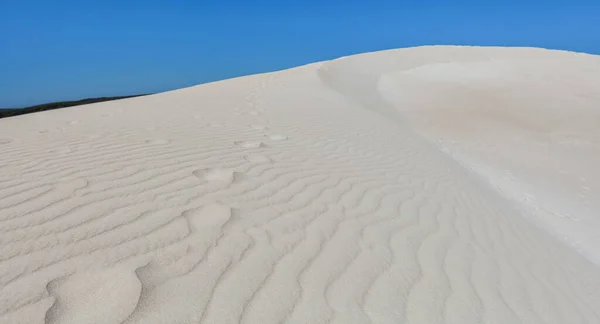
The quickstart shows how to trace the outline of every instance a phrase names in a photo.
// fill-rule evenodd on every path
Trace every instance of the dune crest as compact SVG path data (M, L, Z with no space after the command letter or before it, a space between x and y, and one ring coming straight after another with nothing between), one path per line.
M600 256L598 246L600 199L600 109L600 57L588 55L528 48L488 48L440 46L367 53L277 72L232 79L150 96L0 119L0 323L262 323L558 323L600 323Z

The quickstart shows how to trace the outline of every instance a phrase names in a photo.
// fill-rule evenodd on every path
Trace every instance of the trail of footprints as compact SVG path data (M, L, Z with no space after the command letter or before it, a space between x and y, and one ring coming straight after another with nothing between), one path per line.
M208 182L230 184L239 182L246 178L245 174L234 169L224 168L211 168L193 171L193 175ZM269 147L261 141L249 141L243 140L241 141L235 141L234 145L244 149L256 149ZM254 163L260 164L271 163L272 161L269 157L261 154L250 153L244 156L244 160ZM287 136L279 134L266 134L265 137L272 141L283 141L287 140ZM255 130L264 131L268 129L265 125L253 124L249 126Z
M126 264L121 267L114 267L108 270L91 271L57 278L48 283L46 292L34 305L48 308L43 323L90 323L103 316L106 323L121 323L128 318L144 299L143 290L157 285L162 281L187 273L205 258L206 254L220 237L225 226L239 219L236 209L215 202L207 204L200 208L186 210L179 215L187 224L183 227L192 231L184 241L188 251L176 252L177 257L161 266L164 261L153 261L135 266L137 273L131 273L128 269L132 267ZM197 169L192 172L194 176L208 183L226 186L243 182L247 177L245 173L234 168L216 168ZM233 143L237 147L248 151L241 159L254 165L267 164L272 162L271 158L253 150L268 147L263 140L240 140ZM17 307L16 311L9 313L0 310L0 323L18 323L25 319L25 323L29 323L30 319L26 314L29 308L10 305L9 309ZM106 308L101 306L96 312L90 311L93 304L104 303L108 291L116 292L110 299L109 309L120 310L109 314L101 314ZM172 141L162 138L145 141L147 146L160 146L168 144ZM284 141L288 137L278 134L264 134L265 139L273 141ZM72 153L68 146L53 149L54 153L67 154ZM253 124L248 127L258 131L265 131L269 128L261 124ZM0 294L0 299L6 298L5 294L11 294L12 289L4 289ZM223 127L222 123L212 122L207 127ZM0 145L11 144L12 140L0 139ZM1 285L10 284L1 279L8 274L0 272ZM249 115L259 115L258 111L251 111ZM48 298L55 298L54 302L44 302ZM18 281L13 285L7 287L18 288ZM87 296L85 300L81 300L81 293ZM72 121L68 124L75 124L80 121ZM99 293L89 293L95 291Z

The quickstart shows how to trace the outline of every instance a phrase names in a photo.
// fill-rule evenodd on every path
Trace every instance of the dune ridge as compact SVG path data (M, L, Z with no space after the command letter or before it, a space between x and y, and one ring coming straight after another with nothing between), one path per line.
M363 54L271 73L238 78L150 96L0 119L0 323L531 323L600 323L600 271L593 238L600 228L592 217L600 208L596 166L599 161L596 123L600 93L595 72L600 66L597 56L539 49L456 47L414 48ZM546 183L557 164L564 171L556 182ZM529 106L531 113L514 114ZM545 165L551 155L558 163ZM559 108L569 104L570 114ZM576 185L585 177L585 187Z

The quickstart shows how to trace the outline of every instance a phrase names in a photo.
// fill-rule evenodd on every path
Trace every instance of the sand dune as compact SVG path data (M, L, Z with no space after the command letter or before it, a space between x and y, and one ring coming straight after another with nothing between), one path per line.
M0 120L0 323L461 323L600 323L600 260L599 247L600 166L600 58L585 54L522 48L422 47L352 56L278 72L238 78L151 96L50 111Z

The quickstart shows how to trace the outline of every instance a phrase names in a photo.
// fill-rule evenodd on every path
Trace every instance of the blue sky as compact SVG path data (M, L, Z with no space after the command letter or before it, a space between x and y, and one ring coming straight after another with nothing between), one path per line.
M575 0L553 1L522 0L486 1L417 0L411 1L362 0L246 1L137 1L129 0L109 1L54 1L0 0L0 107L19 107L52 101L164 91L232 77L281 69L351 54L384 49L434 44L533 46L571 50L600 54L600 1Z

